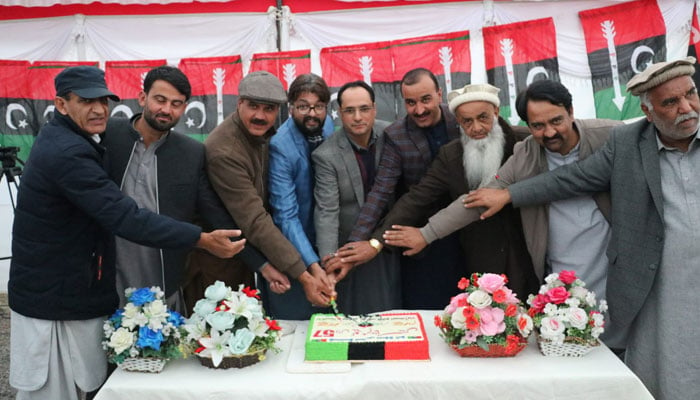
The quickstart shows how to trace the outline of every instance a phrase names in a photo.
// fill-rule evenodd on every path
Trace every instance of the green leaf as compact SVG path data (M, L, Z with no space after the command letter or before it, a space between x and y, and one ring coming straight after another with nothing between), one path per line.
M489 346L483 338L483 336L479 336L476 341L477 345L483 349L485 351L490 351Z

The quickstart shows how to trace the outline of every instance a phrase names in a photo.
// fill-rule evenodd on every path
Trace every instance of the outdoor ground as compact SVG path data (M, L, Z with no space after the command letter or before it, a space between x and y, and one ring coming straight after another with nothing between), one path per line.
M7 400L14 399L15 395L15 391L9 386L9 364L10 330L10 312L7 299L7 293L0 293L0 400Z

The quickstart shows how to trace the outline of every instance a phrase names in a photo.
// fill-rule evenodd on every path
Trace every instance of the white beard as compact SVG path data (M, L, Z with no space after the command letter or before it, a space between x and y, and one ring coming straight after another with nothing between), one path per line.
M495 177L500 166L503 156L505 140L504 132L498 123L498 118L494 116L494 123L491 131L486 138L477 140L467 137L460 125L461 139L463 147L463 165L469 189L472 190L482 187Z

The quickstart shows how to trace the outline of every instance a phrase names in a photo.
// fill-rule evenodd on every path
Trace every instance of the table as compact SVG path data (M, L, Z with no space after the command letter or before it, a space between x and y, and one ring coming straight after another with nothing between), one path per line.
M436 311L421 311L430 344L431 361L376 361L352 365L348 372L334 373L288 373L287 366L293 343L297 347L303 344L293 339L301 337L295 334L284 336L279 345L284 351L278 354L268 352L267 360L244 369L213 370L202 366L193 357L168 363L160 374L128 372L119 369L112 374L98 394L96 400L166 399L171 400L203 399L212 400L235 399L255 400L294 399L360 399L364 400L431 399L455 400L460 399L559 399L636 400L653 399L639 379L603 344L581 358L547 357L541 355L532 337L527 348L513 358L461 358L439 337L437 328L432 323ZM305 329L308 321L288 321L297 325L298 329Z

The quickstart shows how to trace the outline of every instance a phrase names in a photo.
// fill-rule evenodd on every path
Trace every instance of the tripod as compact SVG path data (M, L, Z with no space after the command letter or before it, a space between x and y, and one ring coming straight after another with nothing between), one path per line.
M0 182L4 177L7 181L7 188L12 207L14 213L16 206L12 190L12 185L14 185L15 193L19 189L18 178L22 172L22 168L18 165L18 163L24 166L24 162L16 156L19 151L19 147L0 147L0 164L2 167L2 172L0 175ZM0 257L0 260L10 259L12 257Z

